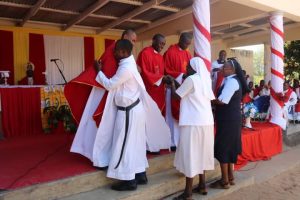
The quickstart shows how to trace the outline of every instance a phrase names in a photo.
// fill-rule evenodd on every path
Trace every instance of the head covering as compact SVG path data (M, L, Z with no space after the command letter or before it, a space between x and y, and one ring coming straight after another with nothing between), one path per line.
M207 69L205 64L203 60L199 57L195 57L190 60L190 65L195 72L196 70L196 74L200 76L201 83L199 86L200 89L204 96L205 96L211 100L215 99L214 92L213 94L212 87L212 82L211 78L210 73Z
M247 82L243 73L242 67L241 66L238 61L234 58L231 58L227 61L234 67L236 75L240 82L242 87L242 95L246 95L245 94L250 92L251 91L248 86Z

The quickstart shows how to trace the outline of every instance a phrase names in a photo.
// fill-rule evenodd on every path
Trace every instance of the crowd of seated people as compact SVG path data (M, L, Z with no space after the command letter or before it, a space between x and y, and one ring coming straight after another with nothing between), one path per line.
M246 95L245 95L243 100L243 104L246 105L252 102L257 110L257 114L255 115L254 120L264 121L269 118L270 100L270 91L271 85L270 80L266 85L264 80L261 80L259 84L254 87L254 83L251 81L249 81L248 86L251 91ZM293 85L290 85L290 81L285 81L283 87L283 92L277 94L281 99L283 101L284 105L283 109L284 117L288 122L300 123L300 87L299 80L295 79L293 81Z
M254 84L252 81L249 81L248 86L250 90L250 92L244 96L243 103L245 105L252 103L254 106L257 113L252 117L256 120L265 120L267 117L270 104L270 80L266 85L264 80L261 80L259 86L253 88Z

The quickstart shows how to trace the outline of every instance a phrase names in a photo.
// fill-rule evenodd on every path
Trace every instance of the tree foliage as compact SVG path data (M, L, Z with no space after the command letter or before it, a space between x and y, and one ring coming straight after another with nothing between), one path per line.
M299 78L300 70L300 40L298 40L294 41L286 42L284 46L285 54L285 60L284 58L285 66L284 71L285 75L288 79Z

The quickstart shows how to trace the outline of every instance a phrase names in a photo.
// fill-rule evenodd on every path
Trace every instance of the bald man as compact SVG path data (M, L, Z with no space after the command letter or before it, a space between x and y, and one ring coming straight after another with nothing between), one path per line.
M164 55L165 69L166 74L171 76L175 79L181 84L183 75L186 73L186 69L189 61L192 57L188 49L192 41L192 34L188 33L181 33L178 44L171 45ZM172 145L171 150L173 151L175 150L179 140L179 128L178 123L179 115L180 101L175 99L171 99L171 94L170 90L167 90L166 99L166 120L171 130L172 136Z

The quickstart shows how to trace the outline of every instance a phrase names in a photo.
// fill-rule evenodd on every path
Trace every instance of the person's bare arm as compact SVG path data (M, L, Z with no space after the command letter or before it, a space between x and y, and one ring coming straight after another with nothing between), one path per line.
M224 103L218 99L215 99L211 101L213 105L224 105Z

